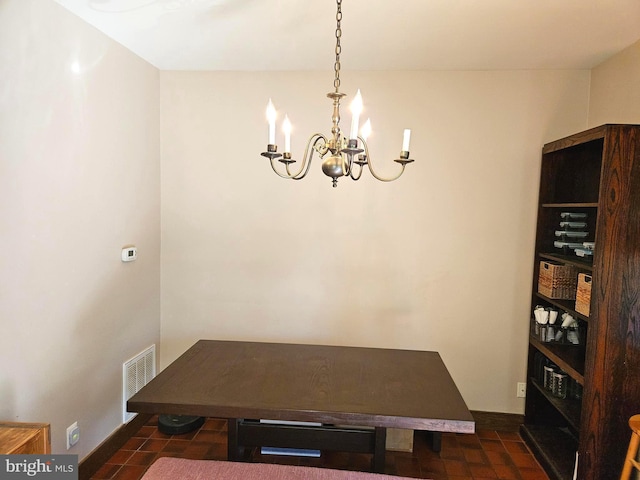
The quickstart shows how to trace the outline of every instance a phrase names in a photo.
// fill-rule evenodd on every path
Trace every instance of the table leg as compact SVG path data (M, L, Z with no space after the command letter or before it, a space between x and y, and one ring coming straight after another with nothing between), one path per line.
M239 455L238 436L239 419L228 419L228 461L240 461Z
M441 450L442 433L440 432L431 431L429 432L428 433L428 437L430 441L431 445L431 448L433 452L439 453Z
M374 441L373 466L373 471L377 473L384 473L385 467L386 439L386 428L380 427L375 427Z

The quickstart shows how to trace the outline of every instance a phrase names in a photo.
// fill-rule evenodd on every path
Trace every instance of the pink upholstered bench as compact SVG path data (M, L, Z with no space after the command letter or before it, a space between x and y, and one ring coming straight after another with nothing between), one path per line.
M233 462L209 460L195 460L167 457L162 457L154 462L140 480L280 480L403 480L408 478L372 473L348 471L322 468L270 464Z

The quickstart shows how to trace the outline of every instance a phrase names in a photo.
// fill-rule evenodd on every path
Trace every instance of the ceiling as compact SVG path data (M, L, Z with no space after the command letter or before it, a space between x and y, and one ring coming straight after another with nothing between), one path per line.
M342 68L356 70L384 70L589 69L640 39L640 0L343 0ZM334 0L54 0L158 68L165 70L332 70L334 61L336 4Z

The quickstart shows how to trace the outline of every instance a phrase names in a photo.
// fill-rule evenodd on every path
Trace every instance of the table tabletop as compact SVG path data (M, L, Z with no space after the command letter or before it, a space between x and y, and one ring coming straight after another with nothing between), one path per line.
M246 418L319 422L323 423L464 433L474 433L475 422L438 352L355 347L200 340L128 400L128 411L157 414L192 415L223 418Z

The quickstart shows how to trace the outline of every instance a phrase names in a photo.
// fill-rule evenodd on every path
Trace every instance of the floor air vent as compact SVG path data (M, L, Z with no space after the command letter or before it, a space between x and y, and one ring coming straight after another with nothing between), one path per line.
M156 361L155 344L154 344L123 364L123 403L122 407L123 415L123 424L128 422L137 414L127 411L126 406L126 401L136 393L152 379L156 376Z

